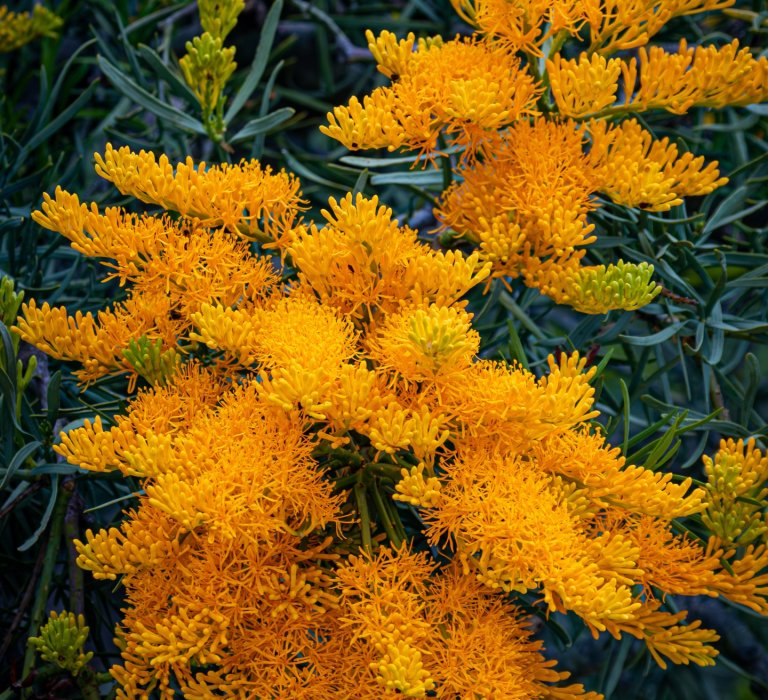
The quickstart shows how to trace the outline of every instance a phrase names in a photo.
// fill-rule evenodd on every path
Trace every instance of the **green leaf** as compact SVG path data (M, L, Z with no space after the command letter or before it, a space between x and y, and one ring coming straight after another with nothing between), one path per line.
M712 231L757 211L768 204L768 200L763 200L749 207L744 207L751 188L746 185L741 185L724 199L715 211L712 216L704 227L702 233L706 235Z
M184 81L181 76L171 69L153 49L143 44L139 44L138 51L140 55L155 73L157 77L167 83L171 89L175 94L193 105L198 105L198 100L196 96Z
M58 95L73 63L84 50L92 46L97 41L94 39L90 39L78 47L72 54L58 73L58 77L54 85L51 90L44 108L41 114L39 122L34 122L29 126L36 133L44 122L48 119L58 97Z
M675 334L680 332L687 322L683 321L677 321L666 328L656 333L646 336L640 336L620 335L619 339L631 345L640 346L650 346L657 345L670 338Z
M163 121L171 124L181 130L202 135L207 134L201 122L162 101L139 86L129 78L123 75L121 71L103 57L98 55L98 64L113 84L124 94L133 100L139 105L156 115Z
M54 509L54 506L57 499L59 482L57 477L51 478L51 488L47 505L42 518L38 526L33 533L23 544L18 547L18 551L23 552L32 547L38 540L47 527Z
M622 454L626 455L628 451L630 420L630 398L627 386L623 379L619 379L619 382L622 396L623 406L622 404L623 414L623 431Z
M233 98L225 114L225 123L229 124L242 108L253 93L265 70L273 43L283 5L283 0L275 0L267 15L261 34L257 50L248 74L240 88Z
M360 172L360 174L357 179L353 188L352 192L353 198L359 193L363 193L368 182L369 178L369 171L365 169Z
M400 184L420 187L429 186L438 186L442 187L443 181L443 174L439 171L413 171L394 173L377 174L372 176L371 181L373 185Z
M250 121L228 141L231 143L238 143L247 139L274 129L289 120L294 115L295 110L289 107L285 107L265 116L256 118Z
M42 444L36 440L25 445L18 450L8 465L1 481L0 482L0 490L2 490L13 475L21 466L27 458L33 454Z
M38 146L42 144L74 117L77 112L86 104L90 101L92 95L99 83L98 79L92 82L72 103L44 127L37 132L24 146L19 152L16 161L17 165L21 163L27 158L28 154Z
M348 188L346 185L332 181L317 174L300 162L286 149L281 149L281 152L289 168L297 175L301 178L307 180L329 187L346 191Z
M259 116L263 117L268 115L270 101L270 97L273 93L277 77L286 62L281 59L273 69L267 82L264 89L259 110ZM252 144L251 153L251 159L261 159L264 150L265 134L262 133L257 135Z

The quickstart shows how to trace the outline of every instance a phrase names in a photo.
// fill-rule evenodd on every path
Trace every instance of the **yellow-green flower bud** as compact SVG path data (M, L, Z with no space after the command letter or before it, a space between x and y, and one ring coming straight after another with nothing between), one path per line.
M235 51L234 47L223 48L222 39L214 36L206 31L202 36L196 37L186 44L187 54L180 61L180 66L186 81L200 102L205 120L209 120L215 109L220 108L223 103L222 90L236 68L234 57Z
M142 335L138 340L131 340L128 347L121 353L141 377L145 378L151 385L166 385L169 379L175 375L178 366L181 361L181 357L175 348L170 348L164 351L162 349L162 340L158 339L153 341Z
M83 647L88 637L89 629L85 624L84 616L65 611L59 614L52 610L48 621L40 630L39 637L29 637L29 644L37 649L43 659L71 672L75 676L86 666L93 656L93 652L84 652Z

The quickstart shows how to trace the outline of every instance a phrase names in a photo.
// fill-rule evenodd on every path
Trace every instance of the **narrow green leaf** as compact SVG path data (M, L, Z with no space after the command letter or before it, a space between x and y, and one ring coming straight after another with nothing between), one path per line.
M632 637L625 634L622 638L614 653L610 654L610 663L606 663L601 684L600 684L605 700L610 700L618 684L625 667L627 657L633 643Z
M52 88L39 122L35 123L31 126L36 133L49 117L57 99L60 91L72 65L84 50L91 47L96 41L95 39L90 39L78 47L71 55L58 73L58 77Z
M15 473L29 456L33 454L41 445L39 441L34 441L25 445L18 450L8 465L2 479L0 482L0 490L2 490Z
M642 466L649 470L654 471L658 467L660 461L669 448L676 436L679 425L686 416L687 412L683 410L663 436L653 443L653 448ZM679 444L674 450L679 449Z
M630 419L630 398L627 386L623 379L619 379L619 383L622 396L623 406L622 404L623 418L623 433L622 454L627 456L629 439Z
M81 92L75 100L44 127L37 132L24 146L19 152L16 161L19 163L23 162L31 151L47 140L63 126L72 119L81 108L90 101L91 97L97 86L99 81L95 79L85 90Z
M54 509L54 506L57 499L59 483L57 476L51 477L51 486L48 503L38 526L33 533L23 544L18 547L18 551L23 552L32 547L38 540L47 527Z
M601 360L597 366L594 374L593 381L599 378L602 374L605 368L608 364L615 351L615 347L610 347L607 351L605 355Z
M443 179L443 174L439 171L429 170L431 171L411 171L395 173L376 174L372 176L371 181L373 185L399 184L417 186L438 186L442 187Z
M265 116L256 118L250 121L228 141L231 143L238 143L247 139L274 129L289 120L295 112L294 108L284 107L273 112Z
M317 174L298 161L287 149L283 148L281 152L286 161L286 163L291 170L301 178L314 182L318 184L346 191L348 189L346 185L332 181Z
M174 94L185 100L192 105L198 105L198 100L196 96L184 81L181 76L171 69L153 49L148 46L143 44L139 44L138 51L139 54L154 72L157 77L169 85Z
M261 34L257 50L248 74L240 88L233 98L225 114L225 123L229 124L242 108L256 88L263 74L267 64L273 43L283 5L283 0L275 0L267 15Z
M353 188L352 192L353 198L359 193L364 193L365 188L367 185L369 178L369 171L365 168L360 174L357 179Z
M273 69L265 86L259 111L259 116L265 116L268 114L272 94L274 89L277 76L285 64L285 60L281 60ZM264 150L265 134L262 133L257 135L252 144L251 153L251 158L261 159Z
M519 335L515 326L515 325L510 318L507 321L508 335L509 333L508 348L512 360L515 360L521 364L526 370L529 369L529 365L527 357Z
M646 336L640 336L620 335L619 339L631 345L640 346L651 346L656 345L670 338L681 331L686 322L681 321L677 321L666 328L656 333Z
M749 192L749 188L745 185L741 185L730 193L720 204L707 222L702 231L703 234L707 234L712 231L728 222L734 213L738 216L745 202Z
M144 490L140 490L140 491L121 496L84 510L83 513L90 513L118 503L137 498L145 493Z
M121 73L121 71L103 57L99 55L97 59L100 67L114 85L122 92L142 107L153 113L162 120L171 124L182 130L202 135L206 133L202 123L168 104L163 103L159 99L142 88Z

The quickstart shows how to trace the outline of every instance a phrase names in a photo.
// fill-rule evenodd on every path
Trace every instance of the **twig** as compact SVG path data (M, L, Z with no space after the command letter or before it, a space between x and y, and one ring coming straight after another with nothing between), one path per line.
M73 489L72 495L67 506L64 521L64 531L68 553L68 563L70 590L70 599L69 608L75 615L84 614L84 580L83 571L77 564L77 552L73 541L80 537L80 519L82 512L83 501L76 489Z
M19 503L43 487L43 481L38 480L38 481L33 482L2 509L0 509L0 518L5 517Z

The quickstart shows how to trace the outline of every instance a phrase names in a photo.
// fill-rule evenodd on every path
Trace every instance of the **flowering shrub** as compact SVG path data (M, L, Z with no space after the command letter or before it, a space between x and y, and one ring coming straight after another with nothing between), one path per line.
M334 109L322 131L348 148L417 149L427 163L451 149L462 154L454 169L457 180L444 191L437 212L445 229L474 243L484 261L491 261L493 277L521 278L525 284L582 312L597 314L613 309L633 310L648 303L660 292L648 263L581 264L588 245L598 240L588 214L599 206L598 193L618 204L654 212L667 211L688 196L706 195L728 181L718 173L716 161L708 164L665 139L657 140L630 115L656 109L683 115L694 106L748 105L768 99L768 57L756 58L736 41L723 47L689 47L683 38L676 54L657 47L645 48L653 36L673 17L732 6L732 0L575 2L483 0L450 0L460 15L477 29L472 36L445 40L440 37L417 40L412 33L400 41L390 31L366 35L379 69L392 83ZM609 57L617 52L637 48L637 58Z
M520 366L477 359L479 338L461 296L490 276L493 264L474 254L434 251L393 218L391 210L362 195L331 199L322 223L304 220L297 179L254 162L212 167L108 147L95 169L124 193L172 213L136 216L116 206L103 211L58 188L33 215L38 223L67 237L76 250L100 259L128 290L127 300L95 316L28 302L15 328L22 338L58 358L80 362L83 382L118 372L148 382L111 426L98 418L64 434L56 451L70 462L95 472L118 471L141 480L142 489L122 525L77 540L78 564L98 578L122 581L128 601L117 637L124 663L111 668L122 698L179 691L186 697L416 697L600 697L580 686L559 684L568 674L553 669L509 593L534 593L543 613L574 612L592 632L641 638L657 662L713 664L717 634L660 607L664 594L720 596L767 614L765 519L762 510L768 460L752 443L726 443L707 465L707 486L627 464L594 424L592 369L576 354L550 358L548 373L538 378ZM698 514L710 533L700 537L680 527L680 519Z

